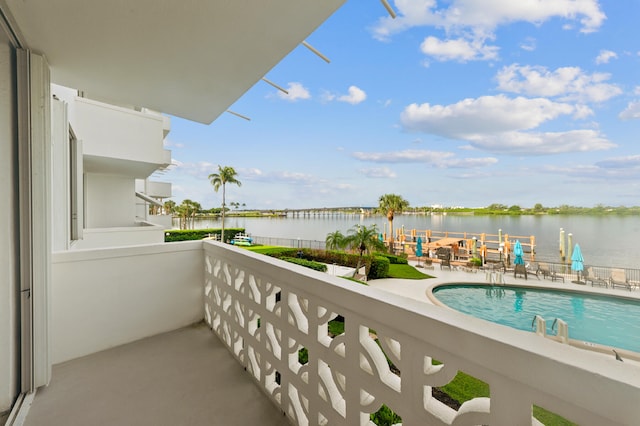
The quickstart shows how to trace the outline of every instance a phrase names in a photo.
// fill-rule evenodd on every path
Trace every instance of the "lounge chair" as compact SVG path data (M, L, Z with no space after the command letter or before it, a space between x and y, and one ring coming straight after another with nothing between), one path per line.
M613 268L611 271L610 279L609 280L610 284L613 288L620 287L630 290L630 291L636 288L635 283L631 283L626 277L625 269Z
M562 280L563 283L564 281L564 277L560 275L558 275L555 271L550 268L549 264L545 263L539 263L538 267L538 271L542 274L544 278L549 278L553 281L558 280Z
M609 283L607 280L598 277L594 272L592 267L588 267L582 272L582 277L586 284L591 284L592 286L596 285L601 286L608 287Z
M537 264L533 264L527 263L526 262L525 269L528 275L535 275L538 280L540 280L540 272L539 268Z

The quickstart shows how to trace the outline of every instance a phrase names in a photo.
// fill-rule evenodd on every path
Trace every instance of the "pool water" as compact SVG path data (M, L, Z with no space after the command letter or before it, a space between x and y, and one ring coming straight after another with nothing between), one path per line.
M547 334L555 335L557 330L551 330L554 319L559 318L568 324L570 338L633 351L640 353L640 301L581 293L503 286L451 285L438 287L432 291L436 298L449 307L475 317L521 330L532 331L532 322L535 315L543 316L547 325Z

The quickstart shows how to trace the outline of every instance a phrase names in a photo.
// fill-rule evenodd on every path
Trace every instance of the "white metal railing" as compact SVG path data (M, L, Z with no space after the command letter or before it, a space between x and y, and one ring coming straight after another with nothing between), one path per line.
M415 301L215 242L205 242L205 318L214 331L260 386L294 423L302 425L329 424L370 425L369 415L385 404L402 417L404 424L468 425L477 424L510 425L537 424L531 416L533 403L580 424L632 424L640 418L640 368L592 353L552 342L543 337L475 319L450 310ZM491 398L479 398L466 402L456 411L432 397L432 387L448 384L460 370L489 383ZM332 338L327 334L327 323L338 315L345 319L345 334ZM299 364L298 350L308 349L308 363ZM385 354L401 372L397 374L390 370ZM380 346L374 341L373 332L379 338ZM434 358L444 364L432 365Z

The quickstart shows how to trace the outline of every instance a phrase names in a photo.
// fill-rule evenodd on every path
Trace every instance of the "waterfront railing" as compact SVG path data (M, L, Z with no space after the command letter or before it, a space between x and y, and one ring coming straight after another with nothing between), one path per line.
M301 239L284 238L276 237L272 237L256 236L252 235L253 240L253 244L270 245L297 248L302 248L319 249L323 250L326 249L326 244L324 241Z

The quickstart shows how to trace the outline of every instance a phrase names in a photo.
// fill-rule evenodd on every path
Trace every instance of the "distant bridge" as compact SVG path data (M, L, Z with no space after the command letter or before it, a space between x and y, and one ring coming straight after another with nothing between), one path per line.
M375 213L376 208L370 207L362 207L358 206L356 207L328 207L316 208L294 209L283 209L257 210L261 213L285 217L306 217L329 216L340 216L365 215L369 215Z

